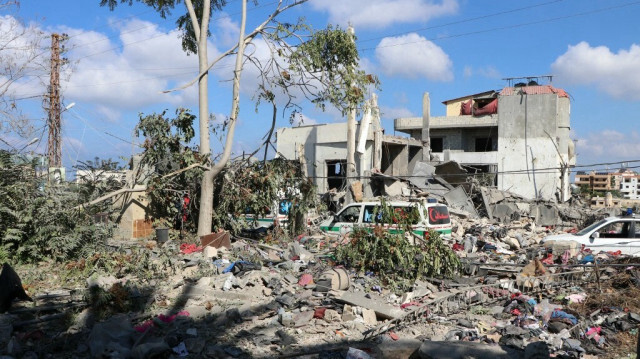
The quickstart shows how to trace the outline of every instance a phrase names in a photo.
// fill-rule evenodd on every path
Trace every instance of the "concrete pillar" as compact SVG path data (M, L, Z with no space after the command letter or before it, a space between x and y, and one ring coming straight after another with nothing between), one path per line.
M423 96L423 108L422 131L423 161L430 162L431 158L430 157L431 154L429 129L430 125L430 102L429 93L425 92Z
M372 94L370 99L371 107L371 125L373 130L374 136L373 161L373 168L380 170L381 169L382 149L382 140L383 130L381 124L380 117L380 113L377 101L377 94Z

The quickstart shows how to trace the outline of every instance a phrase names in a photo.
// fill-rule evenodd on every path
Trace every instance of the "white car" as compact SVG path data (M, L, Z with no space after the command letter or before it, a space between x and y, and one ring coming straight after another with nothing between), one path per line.
M610 251L614 252L619 251L624 254L640 256L640 217L628 216L617 216L603 219L573 234L570 233L548 236L542 240L542 244L552 241L575 241L583 245L595 253L602 251Z
M381 201L374 201L372 202L363 202L351 204L345 207L334 216L324 221L320 224L320 228L323 232L344 234L353 230L355 226L371 229L377 225L381 225L391 233L397 233L401 231L396 223L382 223ZM439 232L442 236L451 237L452 226L447 205L438 203L433 199L415 202L399 201L391 201L386 203L397 213L403 215L415 210L417 214L412 224L413 232L420 236L424 236L425 232L430 229Z

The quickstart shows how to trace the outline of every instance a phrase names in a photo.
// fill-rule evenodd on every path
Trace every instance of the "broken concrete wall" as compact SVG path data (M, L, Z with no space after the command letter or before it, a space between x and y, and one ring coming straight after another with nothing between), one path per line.
M498 129L499 133L498 154L498 162L501 166L498 178L498 188L516 193L530 199L554 200L558 191L562 186L560 179L560 169L563 160L558 153L564 154L568 153L568 109L570 105L567 98L560 98L556 93L547 94L499 96ZM564 114L559 118L558 113ZM558 145L564 146L556 149Z
M558 209L556 206L548 204L537 204L531 205L530 212L530 216L534 218L537 225L546 226L555 226L561 222Z
M328 191L327 176L331 174L327 173L327 161L338 160L347 160L347 123L336 123L277 129L277 152L282 156L288 159L298 159L297 144L304 144L304 149L307 167L307 173L314 181L321 193ZM364 155L356 153L356 172L362 175L366 170L370 170L373 166L373 128L369 127ZM357 137L359 138L360 126L357 124Z
M478 216L477 212L473 203L465 191L463 187L460 186L444 194L444 198L448 205L450 209L454 209L461 210L468 213L472 218L477 218Z
M118 239L132 239L143 238L152 235L154 230L152 224L148 211L148 203L144 192L130 192L119 196L114 202L114 206L118 211L118 215L116 222L118 226L114 237Z

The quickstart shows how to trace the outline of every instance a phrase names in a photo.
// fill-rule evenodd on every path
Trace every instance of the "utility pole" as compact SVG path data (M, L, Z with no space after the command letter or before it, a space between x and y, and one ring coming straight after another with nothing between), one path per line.
M49 167L61 167L61 110L60 87L60 69L61 65L60 52L60 45L61 35L54 33L51 36L51 61L50 82L48 100L49 104L48 113L48 127L49 125L47 152Z

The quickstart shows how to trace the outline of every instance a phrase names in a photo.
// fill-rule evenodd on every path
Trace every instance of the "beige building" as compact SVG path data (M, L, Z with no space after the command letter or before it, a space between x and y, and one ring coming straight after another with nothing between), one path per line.
M618 173L601 172L597 172L591 171L592 172L577 171L575 178L575 184L579 186L586 186L590 189L594 191L610 191L619 189L619 182Z
M591 198L590 207L594 209L601 208L619 208L624 209L629 208L640 207L640 200L636 199L609 198L600 196L596 196Z

